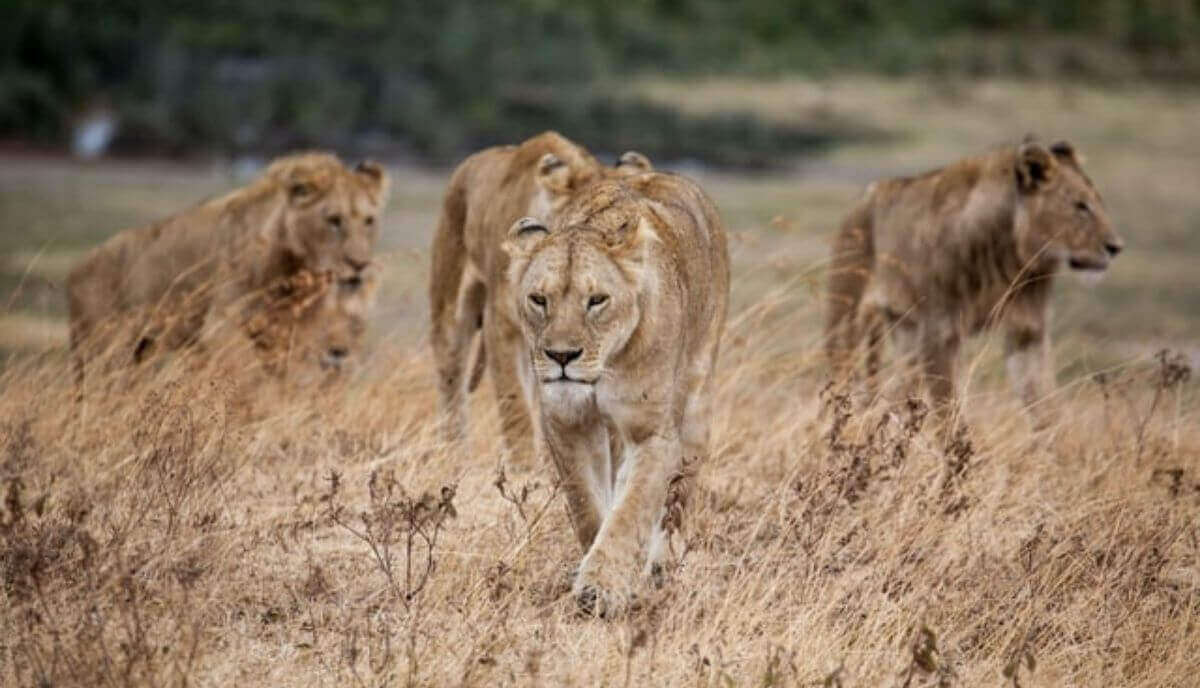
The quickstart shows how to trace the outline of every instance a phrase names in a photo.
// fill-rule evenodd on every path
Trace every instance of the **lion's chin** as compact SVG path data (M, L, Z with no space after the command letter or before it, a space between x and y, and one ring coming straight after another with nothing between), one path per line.
M571 413L583 410L591 406L595 397L595 389L593 384L562 378L547 382L541 382L541 395L544 409L551 411L555 416L560 412L567 412Z
M1081 272L1102 272L1106 270L1109 264L1108 258L1100 255L1088 254L1072 254L1067 261L1068 267L1074 271Z

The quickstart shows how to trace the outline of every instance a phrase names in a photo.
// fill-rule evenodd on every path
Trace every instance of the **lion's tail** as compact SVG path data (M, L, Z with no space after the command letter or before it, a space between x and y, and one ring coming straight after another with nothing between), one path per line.
M864 334L859 317L859 308L870 279L875 260L872 215L873 189L869 189L862 200L844 220L833 242L831 265L828 272L825 338L827 356L835 380L848 379L856 350Z

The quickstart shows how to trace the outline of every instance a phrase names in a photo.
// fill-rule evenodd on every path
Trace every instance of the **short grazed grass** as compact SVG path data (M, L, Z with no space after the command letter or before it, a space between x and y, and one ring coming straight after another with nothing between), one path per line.
M384 282L369 355L349 378L327 387L249 384L188 355L96 382L79 407L64 356L62 280L74 255L118 228L152 219L232 186L233 180L204 166L120 162L88 166L46 159L13 158L0 165L0 348L12 353L0 375L0 676L12 685L444 685L1191 686L1200 651L1200 435L1195 368L1200 296L1188 259L1198 250L1197 143L1185 123L1200 107L1198 96L1072 89L1080 107L1063 112L1061 87L1002 83L939 85L852 80L841 82L634 84L689 107L752 102L780 118L812 92L829 108L898 132L892 143L841 150L767 178L692 169L721 207L732 235L733 305L716 385L712 446L668 582L627 619L603 622L578 618L566 584L580 554L548 470L497 472L502 460L487 382L473 398L470 447L454 456L435 437L433 374L426 341L427 248L446 173L393 166L395 194L381 257ZM995 341L972 346L965 435L945 441L920 400L871 405L824 390L819 293L829 234L867 179L920 169L1024 133L1026 128L1076 139L1129 247L1096 289L1064 279L1056 296L1057 423L1036 434L1005 387Z

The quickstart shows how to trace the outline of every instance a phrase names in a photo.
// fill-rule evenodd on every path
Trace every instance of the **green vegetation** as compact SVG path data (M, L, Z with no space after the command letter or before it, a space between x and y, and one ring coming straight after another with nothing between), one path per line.
M0 35L0 137L64 143L74 114L96 104L108 104L120 114L119 149L132 152L181 153L203 148L268 153L300 146L401 150L445 162L481 145L517 139L548 126L563 128L596 148L618 150L633 144L657 156L688 155L723 163L762 164L773 157L864 132L827 123L781 130L745 114L684 118L669 108L606 97L614 80L643 72L829 73L833 70L1041 74L1067 73L1094 79L1138 77L1191 78L1200 72L1200 1L1117 0L1037 3L1021 0L794 2L767 0L733 3L712 0L649 0L615 4L598 0L418 1L329 0L182 3L135 0L6 0Z

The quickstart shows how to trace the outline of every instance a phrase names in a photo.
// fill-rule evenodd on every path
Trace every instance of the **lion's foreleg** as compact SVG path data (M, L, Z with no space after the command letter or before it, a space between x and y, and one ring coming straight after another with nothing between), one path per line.
M957 360L961 340L955 335L929 336L928 332L922 345L921 356L921 372L932 402L934 412L942 422L947 437L952 436L957 424Z
M863 309L859 319L858 326L864 334L866 341L865 364L865 383L868 403L873 403L879 393L883 349L887 326L885 309L875 304L869 304Z
M549 420L549 429L542 434L545 438L545 449L556 469L564 495L569 519L584 552L592 546L611 497L611 463L607 433L602 426L593 426L580 434L578 426L574 431L564 431L554 425L555 420Z
M1012 389L1032 415L1036 428L1046 427L1051 421L1050 411L1038 405L1045 395L1049 387L1049 337L1044 322L1010 323L1005 335L1006 369Z
M618 614L633 602L636 596L635 585L650 553L651 544L656 537L661 537L663 514L671 479L681 473L683 448L678 436L656 434L639 443L629 445L613 486L613 499L611 508L605 516L591 548L582 561L573 590L584 610L606 616Z
M454 443L465 440L467 422L465 365L473 338L478 331L483 314L486 293L483 283L475 278L471 272L467 270L459 287L453 308L444 308L433 317L431 341L437 374L440 418L440 432L445 442Z

